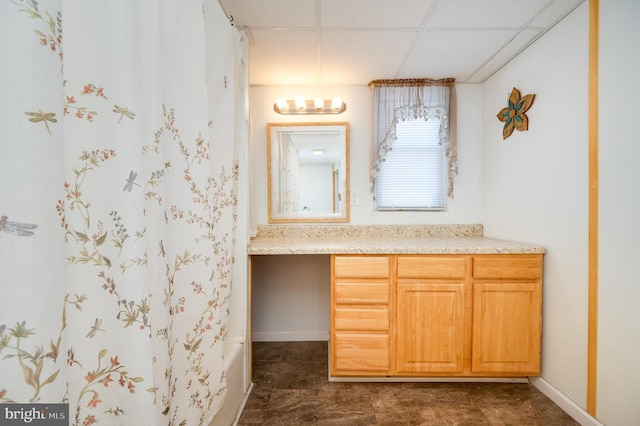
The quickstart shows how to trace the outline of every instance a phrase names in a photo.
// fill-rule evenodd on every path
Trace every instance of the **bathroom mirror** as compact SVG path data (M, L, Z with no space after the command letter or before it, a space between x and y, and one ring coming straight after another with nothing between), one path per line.
M349 222L349 122L335 122L333 123L267 123L268 198L269 223L286 222Z

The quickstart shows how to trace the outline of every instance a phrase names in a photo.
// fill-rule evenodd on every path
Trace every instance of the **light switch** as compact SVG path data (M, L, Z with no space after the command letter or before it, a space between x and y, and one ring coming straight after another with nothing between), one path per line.
M359 198L357 193L355 192L351 192L350 195L350 205L353 206L358 206L359 202Z

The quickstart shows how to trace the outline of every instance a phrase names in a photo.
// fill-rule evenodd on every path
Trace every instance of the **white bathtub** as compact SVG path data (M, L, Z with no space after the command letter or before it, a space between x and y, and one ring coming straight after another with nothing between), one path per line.
M251 390L251 384L248 378L248 369L245 364L247 350L245 343L241 342L227 341L224 347L224 356L226 367L227 393L223 404L218 412L209 424L209 426L228 426L236 424L242 410Z

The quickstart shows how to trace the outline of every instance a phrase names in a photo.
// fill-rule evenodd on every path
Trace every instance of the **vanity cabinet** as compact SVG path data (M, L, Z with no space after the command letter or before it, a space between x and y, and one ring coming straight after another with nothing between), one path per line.
M381 376L396 377L511 377L534 376L540 374L542 275L542 254L520 254L516 255L332 255L331 294L331 375L337 377Z

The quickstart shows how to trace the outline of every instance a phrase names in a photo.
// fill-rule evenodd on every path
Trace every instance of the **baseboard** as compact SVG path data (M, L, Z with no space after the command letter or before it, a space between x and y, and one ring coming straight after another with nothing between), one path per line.
M605 426L586 411L548 382L540 377L530 377L530 383L538 389L575 420L582 426Z
M252 341L257 342L275 342L298 341L329 341L329 331L306 331L296 332L298 331L291 332L287 331L283 332L263 332L253 331L252 336Z
M328 380L330 382L344 382L361 383L365 382L370 383L529 383L529 380L525 377L504 378L470 377L384 377L342 377L330 376Z

